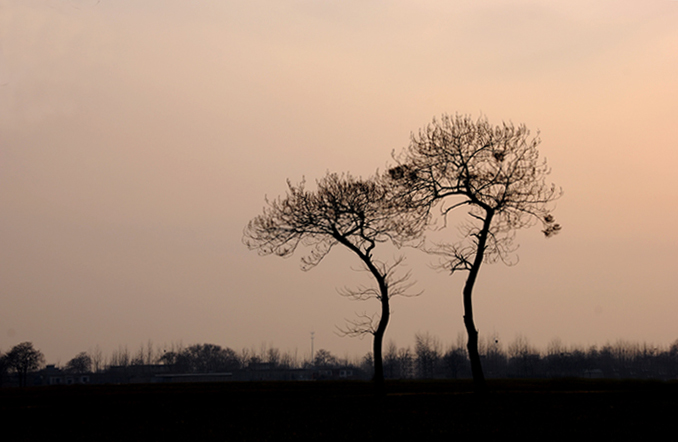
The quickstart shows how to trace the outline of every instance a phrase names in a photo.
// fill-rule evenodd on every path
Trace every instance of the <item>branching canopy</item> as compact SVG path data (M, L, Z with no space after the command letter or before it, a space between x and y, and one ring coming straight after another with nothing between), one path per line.
M359 255L363 261L371 259L373 250L377 243L391 241L398 245L417 238L421 231L420 217L408 216L412 209L402 208L391 198L386 180L376 179L364 180L350 176L330 173L318 182L316 192L305 190L305 182L295 185L288 181L288 195L269 202L263 213L250 221L244 232L244 242L251 250L256 250L262 255L274 254L283 257L290 256L300 244L311 247L310 253L302 258L302 269L307 270L315 266L327 255L334 245L340 243Z
M400 185L400 191L413 204L430 208L438 201L443 200L440 206L444 217L454 208L466 205L470 206L469 214L476 222L466 225L464 233L475 245L462 244L437 247L435 251L450 257L448 264L450 271L467 270L471 265L480 231L486 220L490 223L484 254L486 260L504 259L512 249L514 232L538 222L542 224L544 234L548 237L556 234L562 229L551 214L551 203L560 196L561 190L552 184L547 184L545 180L550 171L544 160L540 159L537 147L540 142L539 136L530 139L530 132L524 125L514 126L511 122L492 127L483 116L475 121L469 117L444 115L412 136L410 145L398 159L399 165L389 170L389 177Z

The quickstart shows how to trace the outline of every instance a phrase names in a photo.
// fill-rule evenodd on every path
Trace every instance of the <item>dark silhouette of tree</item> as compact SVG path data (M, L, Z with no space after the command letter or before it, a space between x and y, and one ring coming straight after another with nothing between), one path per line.
M479 342L479 352L483 361L483 369L485 374L489 377L493 377L495 378L507 376L508 361L507 356L503 351L500 342L498 334L495 333L488 336L486 335L483 343L482 338ZM463 351L466 360L466 356L467 352Z
M514 375L518 377L535 377L540 363L540 356L538 351L530 345L527 339L521 335L517 335L513 342L509 343L508 350L509 364L511 365Z
M320 368L335 368L338 364L337 358L328 351L324 349L320 349L316 352L313 363L315 367Z
M127 346L119 346L118 350L113 352L110 359L110 366L127 367L131 364L131 358L129 350Z
M415 377L415 356L409 348L398 348L392 340L387 346L384 355L384 371L386 379L410 379Z
M105 365L104 356L102 350L97 344L94 349L88 353L90 355L92 364L92 370L97 373L103 370Z
M452 348L447 351L443 357L443 362L445 369L447 377L455 379L459 378L460 373L465 365L469 362L466 356L466 352L461 348Z
M399 349L397 354L397 358L400 371L400 377L404 379L410 379L415 377L415 356L412 352L409 347Z
M190 360L191 372L204 373L228 372L239 368L239 362L236 352L229 348L222 348L221 346L213 344L197 344L186 348L182 354Z
M32 342L23 342L13 347L6 355L9 368L18 374L20 386L24 388L27 384L27 377L28 373L38 370L44 363L44 355L38 350L34 348Z
M150 339L145 346L141 344L135 355L130 359L130 365L135 366L151 365L158 361L159 357L154 349L153 344Z
M397 160L399 165L389 170L389 177L400 186L400 191L408 203L431 208L435 205L440 207L444 223L451 210L468 205L470 220L462 228L465 240L457 244L440 244L427 250L443 256L441 266L453 273L460 270L468 272L463 291L464 322L468 337L467 347L476 391L484 391L486 386L478 349L478 332L474 323L472 299L473 289L482 263L501 261L509 263L509 255L514 251L513 242L515 230L528 227L537 222L542 224L544 234L548 237L558 233L560 228L551 214L550 203L560 196L561 190L544 182L549 170L545 161L540 160L537 148L540 142L538 137L530 139L528 130L524 125L514 126L511 122L492 127L484 117L474 121L469 116L443 116L412 136L410 144Z
M172 371L177 372L185 372L189 369L187 364L185 370L182 370L178 365L179 357L181 353L177 351L165 351L159 359L159 364L170 366Z
M3 386L5 377L9 369L9 361L7 357L7 354L4 354L0 355L0 387L2 387Z
M92 368L92 358L85 352L81 352L69 361L66 365L66 371L73 373L87 373L91 372Z
M162 364L171 366L173 371L179 373L212 373L229 372L240 368L240 361L236 352L229 348L222 348L221 346L213 344L196 344L178 351L172 351L166 352L158 359Z
M678 358L678 339L677 339L670 345L669 352L671 356L671 357L675 357Z
M369 352L364 355L360 361L359 368L370 376L374 379L375 371L375 367L374 358L372 352ZM375 390L378 395L383 393L383 385L381 390ZM383 365L382 368L383 371ZM377 385L379 384L374 384Z
M425 333L417 333L415 336L415 346L416 362L418 377L422 379L432 379L438 377L441 366L442 354L442 346L439 340L427 332Z
M373 335L374 377L377 395L383 393L383 379L382 346L383 338L390 316L390 298L396 295L403 295L410 286L406 282L410 274L394 277L395 269L401 262L400 258L389 264L379 260L373 255L377 244L389 241L397 245L417 238L421 233L423 216L415 216L414 212L422 209L413 205L405 207L391 197L391 189L383 177L365 180L346 175L328 173L324 178L317 182L317 191L306 191L304 181L296 186L289 182L287 195L269 202L263 214L250 221L244 232L244 243L252 250L256 250L262 255L274 254L283 257L291 256L300 244L311 248L310 253L302 258L302 270L308 270L319 264L335 245L340 244L355 254L376 283L376 287L361 287L355 290L343 290L343 295L355 300L378 299L381 305L381 315L360 315L356 321L349 321L347 328L341 331L346 335L355 336L369 333Z

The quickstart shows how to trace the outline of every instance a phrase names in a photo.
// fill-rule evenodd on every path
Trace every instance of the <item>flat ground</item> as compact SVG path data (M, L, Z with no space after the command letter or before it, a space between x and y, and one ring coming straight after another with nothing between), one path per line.
M473 437L494 440L514 435L522 439L570 440L577 437L631 440L652 437L672 439L678 437L678 382L554 380L550 381L499 380L490 382L491 392L484 395L474 395L469 381L408 381L387 383L388 395L380 401L373 397L371 384L362 382L215 383L71 386L0 389L0 418L2 422L2 441L60 440L126 440L223 440L232 441L339 440L352 441L375 440L467 440Z

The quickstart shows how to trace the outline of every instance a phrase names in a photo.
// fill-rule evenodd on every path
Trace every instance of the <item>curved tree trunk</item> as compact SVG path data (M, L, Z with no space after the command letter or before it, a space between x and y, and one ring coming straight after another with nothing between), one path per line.
M478 332L475 326L473 314L472 295L475 282L481 265L483 261L485 249L493 215L493 212L488 211L484 220L482 229L478 234L478 240L476 253L463 290L464 322L468 337L467 350L468 350L474 384L474 389L478 394L487 391L487 387L478 350Z
M382 351L384 334L390 317L390 310L388 294L383 292L380 299L382 308L380 320L377 329L374 333L373 346L374 370L374 376L375 396L381 396L385 395L383 365Z
M390 310L387 277L386 271L383 275L375 265L371 253L371 246L365 253L345 238L337 233L334 237L339 242L344 245L358 255L377 282L379 289L379 299L381 303L381 315L377 328L373 333L373 349L374 371L373 379L375 387L375 395L379 397L385 395L382 352L383 344L383 339L390 317Z
M471 365L471 369L474 383L474 390L479 393L487 390L486 382L484 376L481 364L480 356L478 350L478 333L475 326L472 314L469 309L465 307L464 323L467 331L468 337L467 348ZM464 304L467 305L467 297L465 294L464 299ZM468 300L468 304L470 304L470 297Z

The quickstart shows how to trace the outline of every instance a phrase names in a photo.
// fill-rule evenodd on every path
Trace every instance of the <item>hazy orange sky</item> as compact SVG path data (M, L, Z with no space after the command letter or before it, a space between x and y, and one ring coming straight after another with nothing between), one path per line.
M521 334L541 348L556 336L567 344L599 345L621 339L667 345L678 338L678 231L675 227L678 207L678 0L467 1L285 0L0 0L0 350L6 351L19 342L32 341L51 362L62 362L97 345L107 354L124 344L134 351L141 343L213 343L237 349L267 344L308 355L311 331L315 331L315 348L325 348L340 356L365 354L371 341L338 337L333 331L356 312L377 312L377 302L353 302L338 295L336 289L366 281L353 256L338 248L307 274L298 268L303 249L290 259L257 256L241 243L243 228L264 207L264 197L285 193L285 179L313 181L331 170L366 176L392 163L391 152L407 146L409 135L441 113L484 114L492 123L511 120L541 133L541 151L553 169L550 179L565 190L554 213L565 229L559 236L545 241L537 228L518 233L520 263L512 268L497 264L482 267L475 295L476 321L482 337L496 332L505 344ZM386 339L412 346L414 333L428 331L450 345L462 329L461 278L431 271L431 258L416 250L402 250L422 296L396 299Z

